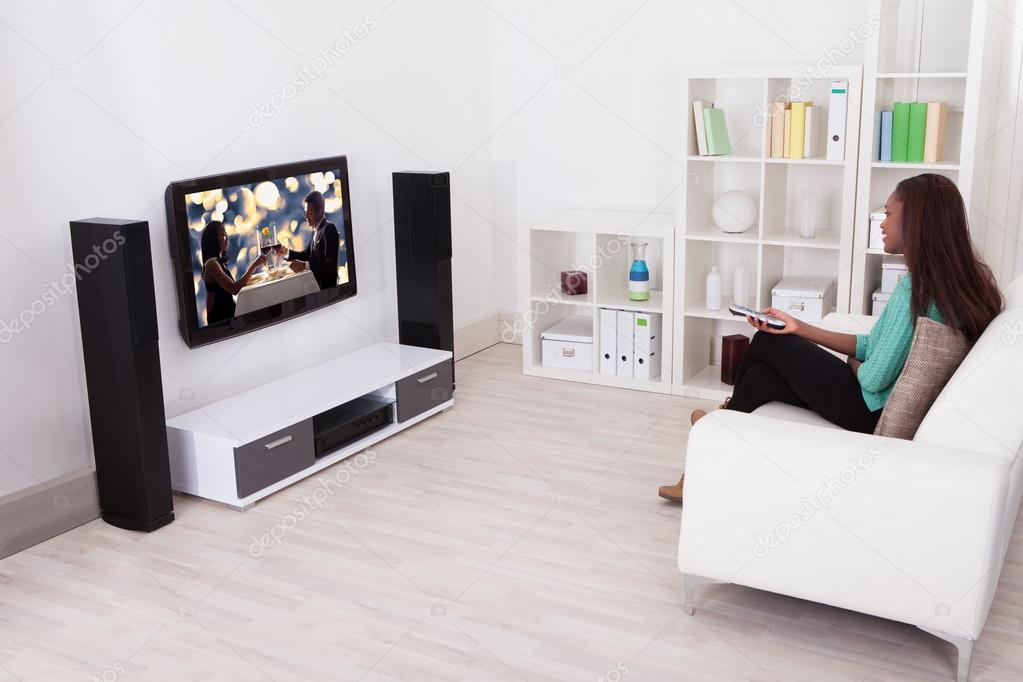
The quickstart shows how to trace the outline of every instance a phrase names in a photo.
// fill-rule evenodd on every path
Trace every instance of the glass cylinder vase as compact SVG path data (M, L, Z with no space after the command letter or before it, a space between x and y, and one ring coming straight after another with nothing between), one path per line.
M650 296L650 273L644 257L648 242L633 242L630 244L632 251L632 262L629 272L629 280L628 284L629 294L629 299L635 301L648 301Z

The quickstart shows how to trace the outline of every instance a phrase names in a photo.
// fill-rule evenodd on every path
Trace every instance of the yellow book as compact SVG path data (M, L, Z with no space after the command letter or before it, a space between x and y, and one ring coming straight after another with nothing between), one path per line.
M783 132L782 157L787 159L790 155L791 125L791 108L785 108L783 116Z
M789 157L795 159L802 159L804 155L805 123L805 113L807 102L791 102L791 127L789 145Z
M925 140L924 151L924 163L937 163L942 160L947 112L947 104L943 102L928 102L927 107Z
M784 158L784 123L785 103L780 101L772 101L768 108L768 112L770 124L770 158Z

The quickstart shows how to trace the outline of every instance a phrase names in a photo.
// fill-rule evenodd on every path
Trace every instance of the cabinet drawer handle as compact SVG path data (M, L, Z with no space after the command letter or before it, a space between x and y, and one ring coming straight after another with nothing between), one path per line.
M422 384L427 382L437 377L438 373L433 371L432 373L417 379L418 383Z
M562 348L562 356L568 358L573 358L575 355L575 348Z
M271 450L292 441L292 435L287 435L264 445L265 449Z
M797 311L801 312L805 310L805 302L790 302L788 309L792 311Z

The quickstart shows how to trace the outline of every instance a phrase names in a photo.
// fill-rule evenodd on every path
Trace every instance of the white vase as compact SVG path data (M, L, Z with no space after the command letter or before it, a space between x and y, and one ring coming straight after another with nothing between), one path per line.
M705 306L707 310L715 311L721 309L721 277L717 270L716 266L712 266L711 272L707 275L706 284L706 299Z
M734 275L734 304L749 307L751 304L750 289L748 271L744 263L735 268Z
M818 207L817 202L817 194L813 192L803 192L801 196L801 210L800 237L806 239L815 239L816 223Z

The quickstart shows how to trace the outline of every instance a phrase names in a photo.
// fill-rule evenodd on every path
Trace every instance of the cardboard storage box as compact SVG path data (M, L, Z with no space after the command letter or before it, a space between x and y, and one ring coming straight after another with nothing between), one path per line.
M899 281L904 277L909 274L905 263L895 262L886 262L882 264L882 270L881 291L884 293L891 293Z
M592 371L594 358L593 329L593 318L588 316L569 316L541 333L542 351L542 365L546 367Z
M818 322L834 309L836 296L834 279L829 277L802 277L788 276L779 281L772 289L772 307L789 314L798 319L809 322Z
M883 292L880 288L872 294L872 310L871 314L874 316L879 316L887 304L891 294L890 292Z
M869 248L874 249L883 249L884 245L882 230L881 225L887 217L885 211L882 210L870 213L869 218L870 227L869 232Z

